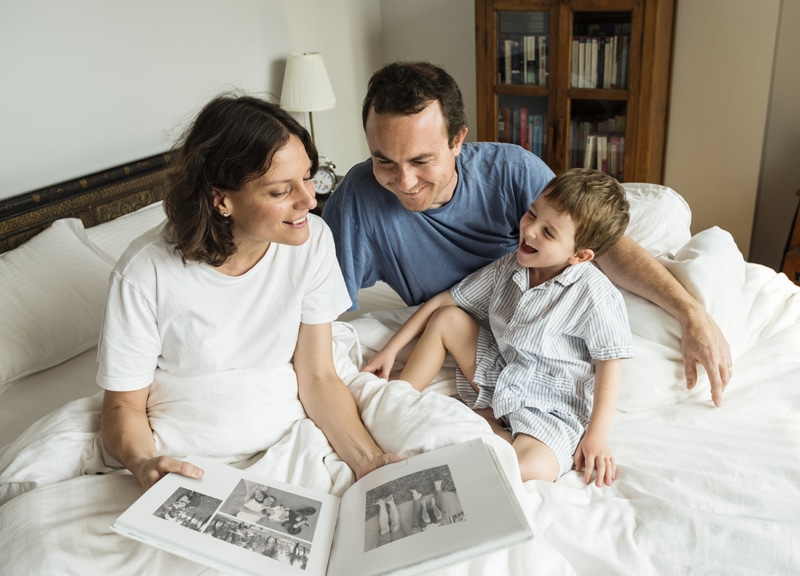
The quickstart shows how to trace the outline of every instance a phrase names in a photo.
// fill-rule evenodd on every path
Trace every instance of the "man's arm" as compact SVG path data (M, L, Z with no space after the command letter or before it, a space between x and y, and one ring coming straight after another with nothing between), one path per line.
M713 402L717 406L721 405L723 393L730 379L732 363L730 347L721 330L712 317L656 259L629 237L624 237L597 261L601 269L616 285L656 304L678 320L683 327L682 350L687 387L692 390L697 380L697 362L703 365L709 377Z

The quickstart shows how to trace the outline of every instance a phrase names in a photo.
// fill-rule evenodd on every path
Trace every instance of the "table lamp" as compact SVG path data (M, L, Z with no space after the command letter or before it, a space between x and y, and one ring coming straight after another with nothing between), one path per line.
M312 112L331 109L335 107L336 99L321 53L315 52L308 52L300 54L289 54L287 61L280 101L281 106L289 112L308 112L311 137L315 144L315 138Z

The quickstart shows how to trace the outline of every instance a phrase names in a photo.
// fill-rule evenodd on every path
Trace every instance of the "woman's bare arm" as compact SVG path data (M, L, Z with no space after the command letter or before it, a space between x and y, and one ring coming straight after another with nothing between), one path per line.
M301 324L294 356L294 365L297 376L299 397L307 414L322 431L336 452L350 466L358 479L380 466L403 459L396 455L384 453L371 436L361 420L355 400L335 370L332 353L332 329L330 323L314 325Z
M101 416L101 435L105 448L119 463L130 471L146 490L169 472L174 472L197 478L202 477L203 471L190 463L167 456L160 456L156 449L153 435L146 412L146 408L150 387L148 386L139 390L122 392L105 391L104 395Z

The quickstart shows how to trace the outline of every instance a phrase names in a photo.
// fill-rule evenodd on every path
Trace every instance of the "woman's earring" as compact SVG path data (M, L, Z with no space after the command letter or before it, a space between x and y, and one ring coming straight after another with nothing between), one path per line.
M228 212L224 212L223 211L222 216L226 218L229 217L229 213Z

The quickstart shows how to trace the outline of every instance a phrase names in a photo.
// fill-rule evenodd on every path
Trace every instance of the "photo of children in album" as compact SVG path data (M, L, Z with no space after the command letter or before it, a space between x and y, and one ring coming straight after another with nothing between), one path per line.
M152 514L155 516L176 523L199 532L207 523L221 503L221 500L184 488L179 488Z
M299 541L292 537L280 534L260 525L241 520L223 513L218 513L210 522L204 532L212 537L288 565L305 569L311 548L310 543Z
M466 520L461 503L448 466L444 465L424 470L399 478L368 491L366 495L365 528L365 552L409 536Z
M242 479L222 505L219 512L253 524L262 526L279 533L284 533L309 542L313 540L321 503L317 501L248 480Z
M152 514L158 517L239 547L301 569L306 569L321 503L317 501L248 480L240 480L224 501L182 487L177 490Z

